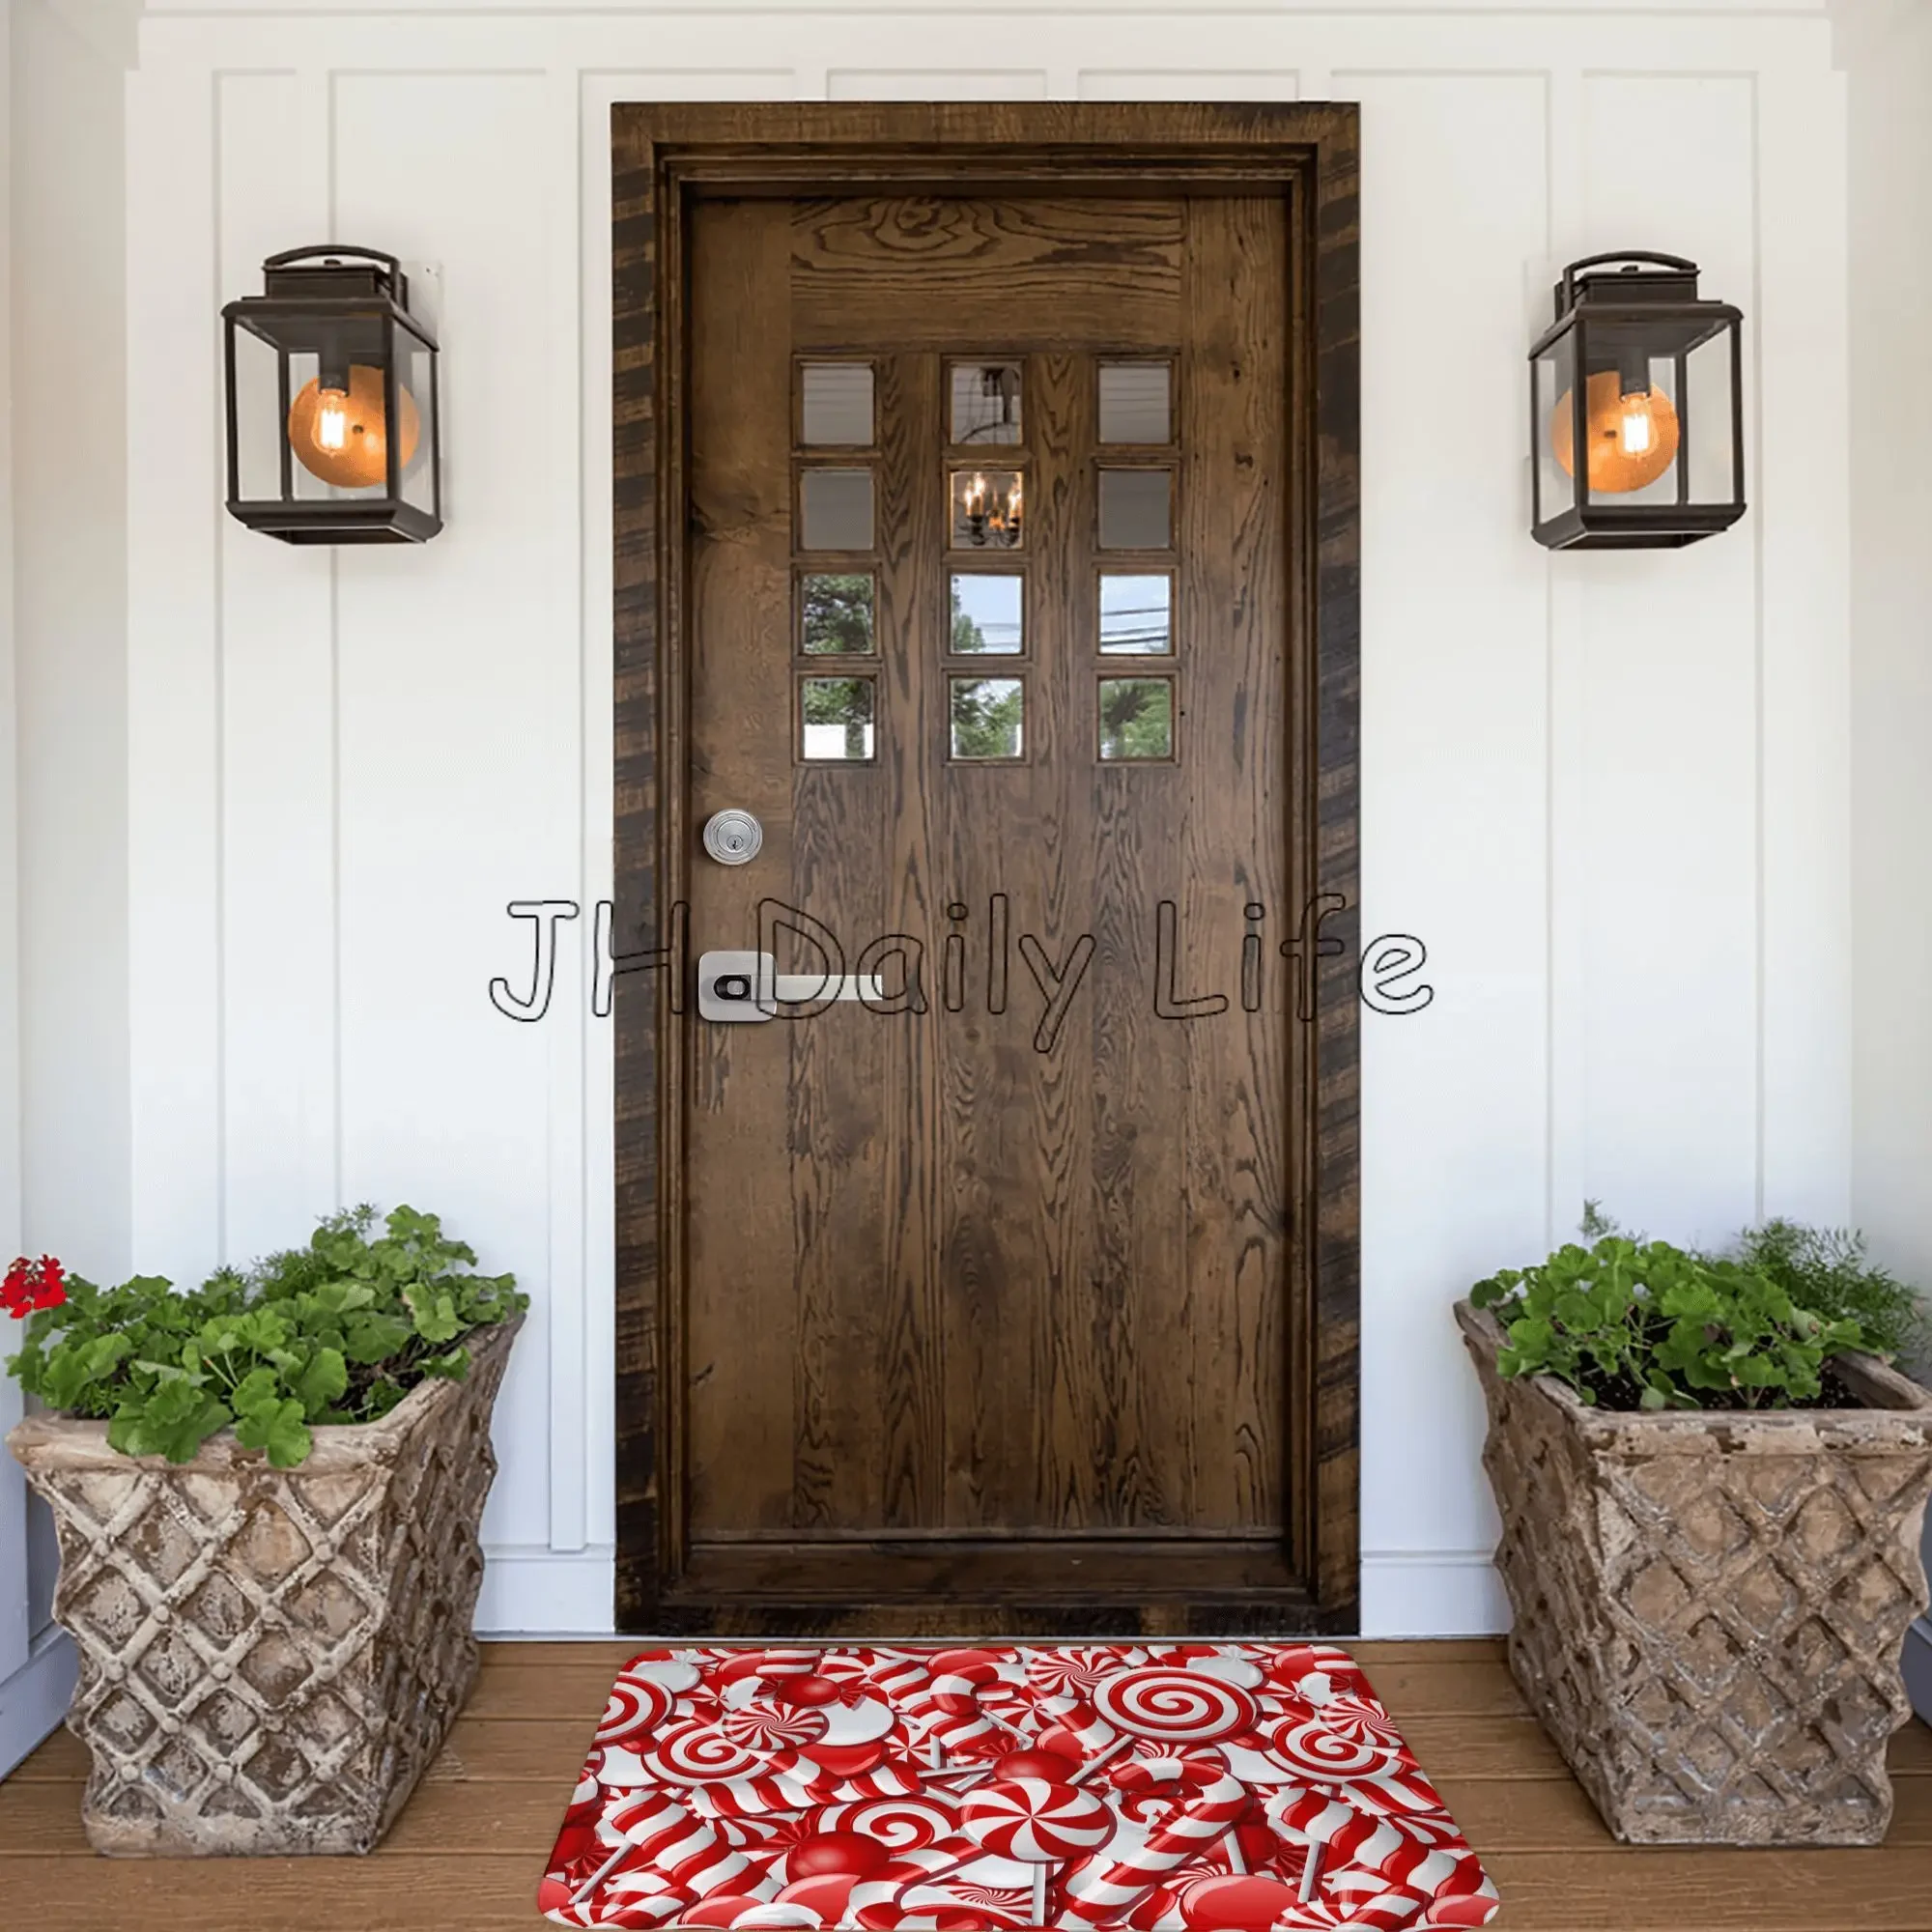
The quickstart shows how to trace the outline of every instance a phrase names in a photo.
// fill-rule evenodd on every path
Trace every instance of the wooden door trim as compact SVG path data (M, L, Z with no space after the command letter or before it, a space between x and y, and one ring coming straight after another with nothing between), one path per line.
M833 1634L889 1623L905 1634L994 1627L1025 1633L1353 1631L1358 1605L1358 942L1359 420L1357 108L1347 103L1209 104L1049 103L618 103L612 110L614 588L614 902L616 1396L616 1629L666 1634ZM1313 981L1313 1023L1294 1027L1289 1089L1300 1118L1293 1305L1308 1317L1291 1340L1292 1466L1300 1476L1289 1560L1313 1590L1201 1578L1193 1588L1150 1587L1137 1605L967 1593L935 1549L925 1605L900 1594L858 1610L758 1585L756 1565L778 1549L690 1573L683 1508L682 1140L682 922L692 843L682 786L660 779L685 770L689 709L683 540L688 522L684 337L687 212L696 196L861 192L867 188L1098 194L1284 192L1289 201L1293 363L1290 407L1288 632L1305 728L1290 751L1303 834L1290 866L1305 914L1300 947ZM862 1575L867 1540L851 1545Z

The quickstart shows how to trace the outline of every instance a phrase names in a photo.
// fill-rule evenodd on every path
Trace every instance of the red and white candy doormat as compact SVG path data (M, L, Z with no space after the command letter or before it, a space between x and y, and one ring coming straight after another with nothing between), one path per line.
M541 1910L564 1925L642 1928L861 1928L861 1932L994 1932L1035 1926L1072 1932L1269 1932L1483 1926L1497 1909L1494 1889L1356 1664L1324 1644L1120 1644L1047 1646L648 1649L620 1672L541 1887Z

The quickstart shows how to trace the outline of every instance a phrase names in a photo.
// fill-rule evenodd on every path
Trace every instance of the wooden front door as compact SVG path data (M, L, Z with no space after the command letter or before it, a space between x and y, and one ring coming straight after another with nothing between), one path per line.
M659 1007L667 1053L666 1261L657 1627L754 1631L1331 1628L1353 1605L1318 1577L1310 1111L1314 948L1307 632L1297 613L1294 285L1289 198L1279 190L1126 196L1000 192L703 195L686 211L680 654L686 695L678 771L688 980Z

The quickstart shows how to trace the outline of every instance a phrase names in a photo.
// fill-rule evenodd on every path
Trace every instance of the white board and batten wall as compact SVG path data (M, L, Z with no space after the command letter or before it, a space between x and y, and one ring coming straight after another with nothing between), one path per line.
M1447 1311L1469 1281L1563 1237L1587 1194L1655 1233L1713 1239L1766 1210L1840 1220L1850 1198L1845 117L1826 19L1811 4L1477 5L979 9L965 37L956 6L583 7L150 0L127 94L127 1197L96 1264L196 1274L291 1239L332 1204L367 1198L435 1208L537 1298L501 1401L482 1624L493 1631L608 1629L612 1538L611 1035L588 1009L590 906L609 892L611 583L608 121L612 101L680 99L1345 99L1363 103L1363 928L1425 938L1433 1005L1363 1023L1362 1511L1365 1629L1416 1634L1499 1628L1477 1393ZM430 265L444 348L448 530L424 550L307 552L265 542L220 513L216 312L277 248L333 238ZM1550 559L1528 540L1524 354L1563 260L1615 245L1688 253L1746 314L1751 515L1729 536L1681 553ZM528 941L506 903L575 898L549 1016L521 1025L492 1008L488 980L525 972Z

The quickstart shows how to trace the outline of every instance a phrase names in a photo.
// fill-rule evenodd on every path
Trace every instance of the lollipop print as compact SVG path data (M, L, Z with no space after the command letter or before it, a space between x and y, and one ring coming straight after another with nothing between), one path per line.
M1276 1726L1267 1739L1269 1758L1300 1782L1320 1790L1334 1791L1364 1809L1401 1813L1439 1811L1442 1804L1406 1748L1368 1742L1330 1731L1323 1724L1289 1722Z
M669 1716L675 1705L674 1694L660 1682L626 1672L616 1677L595 1735L595 1743L601 1747L651 1734Z
M1128 1735L1169 1745L1208 1743L1251 1729L1261 1717L1258 1701L1246 1688L1200 1671L1151 1666L1120 1673L1095 1687L1091 1699L1095 1712L1115 1728Z
M1026 1776L999 1780L966 1797L960 1814L964 1831L986 1851L1034 1866L1034 1924L1043 1924L1051 1866L1096 1850L1112 1837L1115 1823L1111 1809L1097 1794L1049 1779Z
M619 1673L544 1880L542 1909L563 1923L644 1932L1321 1932L1413 1925L1480 1926L1496 1909L1492 1889L1357 1664L1333 1646L1147 1641L1066 1646L668 1646L635 1655Z
M1183 1668L1149 1666L1120 1672L1094 1690L1091 1708L1097 1719L1120 1734L1113 1744L1086 1764L1076 1777L1082 1781L1112 1761L1137 1738L1173 1747L1210 1743L1249 1731L1260 1719L1262 1709L1247 1688L1206 1673Z

